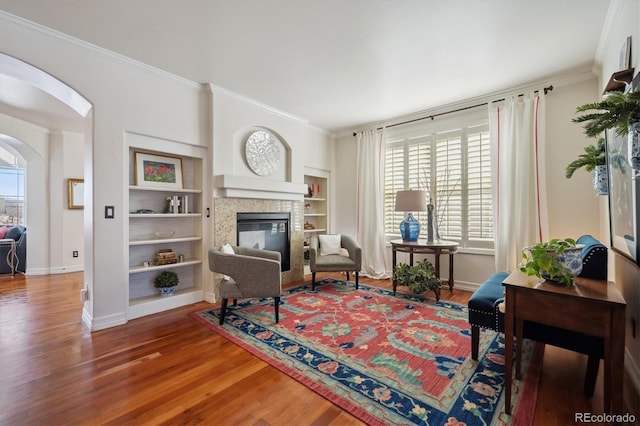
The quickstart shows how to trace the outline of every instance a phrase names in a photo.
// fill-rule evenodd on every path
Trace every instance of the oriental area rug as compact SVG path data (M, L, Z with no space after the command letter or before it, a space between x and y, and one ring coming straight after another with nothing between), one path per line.
M463 305L400 293L394 296L390 290L362 285L356 291L354 283L329 278L316 283L316 291L311 291L310 283L283 290L280 308L280 322L275 324L272 298L239 300L237 306L228 306L224 327L219 326L219 307L190 313L193 318L305 385L366 423L374 425L446 425L495 425L532 423L543 346L524 339L522 380L514 380L512 395L513 416L504 414L504 347L503 334L490 331L481 332L479 361L471 360L471 342L467 308Z

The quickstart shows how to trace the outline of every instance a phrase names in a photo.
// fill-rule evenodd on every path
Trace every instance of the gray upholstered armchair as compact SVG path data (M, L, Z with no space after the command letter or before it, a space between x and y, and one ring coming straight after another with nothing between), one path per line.
M309 245L309 260L310 270L312 274L312 290L315 290L315 282L316 272L346 272L347 276L347 280L349 280L349 272L354 272L355 278L356 290L358 287L358 280L362 256L361 248L354 239L348 236L336 234L338 235L328 235L312 236Z
M281 277L280 252L235 246L227 246L233 249L232 253L224 252L222 247L211 248L208 252L209 268L212 272L223 274L219 287L221 302L220 325L223 324L229 298L234 299L234 306L239 298L273 297L275 306L275 322L279 322L279 307L281 292Z

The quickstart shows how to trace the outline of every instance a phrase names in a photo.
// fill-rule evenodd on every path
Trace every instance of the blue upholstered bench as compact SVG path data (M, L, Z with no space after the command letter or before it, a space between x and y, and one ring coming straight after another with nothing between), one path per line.
M585 381L585 395L592 395L594 389L599 363L604 354L604 344L603 339L536 323L525 321L522 335L526 338L578 352L583 353L589 356ZM487 279L474 293L469 300L468 305L469 322L471 326L472 342L472 358L477 361L479 349L479 334L481 328L504 332L504 314L499 311L498 306L504 299L504 288L502 283L509 273L505 272L497 272ZM607 280L607 248L600 242L590 235L582 235L576 242L585 246L582 251L583 269L579 276L602 280Z

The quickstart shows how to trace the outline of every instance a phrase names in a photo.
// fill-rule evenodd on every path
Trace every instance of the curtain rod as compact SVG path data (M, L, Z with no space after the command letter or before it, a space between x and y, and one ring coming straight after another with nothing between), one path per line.
M445 112L429 115L427 116L409 120L402 122L384 126L386 128L398 126L415 122L427 119L431 119L432 120L436 117L449 114L463 111L479 107L488 105L489 102L482 103L471 106L461 108ZM553 85L548 86L543 89L545 95L549 92L553 90ZM500 102L506 100L503 98L491 102L491 103ZM357 132L353 132L354 138L357 134ZM380 127L376 129L380 131L383 127ZM519 94L518 97L524 96L524 94ZM539 91L535 89L534 93L538 93Z

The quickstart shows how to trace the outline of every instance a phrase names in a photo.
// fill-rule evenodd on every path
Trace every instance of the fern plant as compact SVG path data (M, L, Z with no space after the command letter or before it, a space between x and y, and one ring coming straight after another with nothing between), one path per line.
M615 129L618 134L622 136L627 135L631 124L640 120L640 92L631 92L627 93L619 92L609 92L601 101L587 104L577 107L576 112L581 113L588 112L571 120L576 123L586 123L584 126L586 136L596 137L608 129Z
M577 159L571 162L566 168L565 172L566 178L571 178L577 169L584 167L587 172L593 171L597 166L606 165L606 147L604 138L599 138L596 145L589 145L584 148L584 153L580 154Z
M441 280L436 275L434 266L426 259L412 266L402 263L398 264L394 272L394 278L399 286L407 286L412 293L419 294L424 292L429 289L434 292L436 296L436 300L439 301Z

